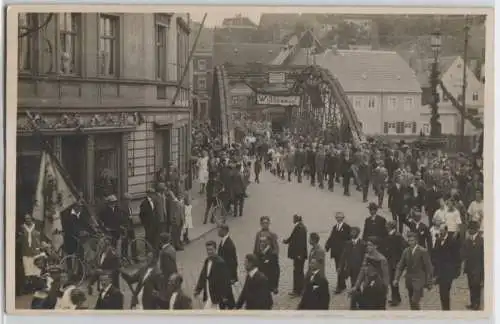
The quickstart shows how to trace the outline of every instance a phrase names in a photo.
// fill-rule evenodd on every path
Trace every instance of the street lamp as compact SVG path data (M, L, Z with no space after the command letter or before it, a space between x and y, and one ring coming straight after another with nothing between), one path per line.
M431 71L430 78L430 83L432 91L431 114L430 125L431 129L430 133L431 137L441 136L441 124L439 121L439 114L438 109L439 97L437 89L439 82L439 56L441 49L441 34L439 30L437 30L431 34L431 47L433 54L434 58Z

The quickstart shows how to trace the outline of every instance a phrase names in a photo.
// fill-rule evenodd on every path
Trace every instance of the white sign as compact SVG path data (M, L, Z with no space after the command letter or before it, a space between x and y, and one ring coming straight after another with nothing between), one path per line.
M284 84L285 82L285 73L283 72L269 72L269 76L268 76L270 85L271 84Z
M276 96L264 94L258 94L257 97L257 104L262 105L269 105L290 106L299 106L300 104L300 96Z

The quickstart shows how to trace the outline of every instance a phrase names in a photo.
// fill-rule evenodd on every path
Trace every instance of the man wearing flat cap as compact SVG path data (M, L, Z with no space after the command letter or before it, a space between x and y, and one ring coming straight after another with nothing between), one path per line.
M141 203L140 208L139 217L144 228L146 241L148 242L155 251L159 248L158 244L159 236L159 221L156 211L158 207L155 201L155 192L152 188L148 188L146 192L146 196Z
M370 202L368 206L369 212L370 213L369 217L365 219L363 234L363 240L365 240L369 237L374 236L380 239L384 239L387 235L386 220L385 218L377 214L378 208L378 204L374 202Z
M105 232L106 232L111 236L112 240L112 244L116 249L120 235L123 224L124 226L123 219L124 219L122 211L118 206L118 198L113 194L106 197L105 200L106 205L99 214L99 219L104 227Z

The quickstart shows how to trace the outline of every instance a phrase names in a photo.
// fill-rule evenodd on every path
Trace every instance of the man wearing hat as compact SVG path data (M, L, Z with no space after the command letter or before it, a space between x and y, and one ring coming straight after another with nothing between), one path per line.
M150 187L146 192L146 196L141 203L140 208L139 217L144 228L146 241L148 242L155 251L159 248L158 244L159 226L159 220L157 216L156 211L158 207L156 204L154 199L155 195L155 191Z
M100 273L99 281L101 284L101 288L99 292L99 296L95 305L94 309L99 310L114 310L123 309L123 294L118 288L113 285L112 277L112 273L109 271L104 271Z
M299 296L302 292L304 284L304 267L305 261L308 255L307 250L307 229L303 223L300 215L295 214L293 217L294 228L291 234L287 239L283 240L283 243L288 245L288 250L287 252L288 258L293 260L293 291L289 293L292 296Z
M385 218L377 214L378 208L378 204L374 202L370 202L368 206L369 211L370 215L369 217L365 219L363 234L363 239L365 240L369 237L374 236L380 239L384 239L387 235L386 220Z
M484 283L484 240L482 236L479 232L480 224L475 221L470 221L468 228L468 238L466 239L462 249L462 256L464 264L464 272L467 276L470 295L470 304L466 307L471 310L480 310L481 304L481 290Z
M132 197L128 192L123 195L122 209L122 213L124 217L125 229L125 234L122 239L121 246L121 251L122 257L127 257L128 259L129 250L128 248L129 244L135 240L135 236L134 225L132 217L132 210L130 205L131 203ZM137 247L134 241L131 247L131 258L137 263Z
M124 221L123 213L118 206L118 198L113 194L106 197L105 200L106 205L99 214L99 219L104 227L104 230L110 235L112 239L111 243L116 249Z
M154 196L154 200L156 204L156 216L159 222L159 232L169 232L169 207L168 200L169 198L167 194L167 186L163 183L158 183L156 191L156 195Z

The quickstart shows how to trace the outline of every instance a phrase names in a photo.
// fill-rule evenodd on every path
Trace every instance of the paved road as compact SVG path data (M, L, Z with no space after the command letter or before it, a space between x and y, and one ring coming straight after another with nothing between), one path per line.
M295 182L290 183L276 178L268 173L264 173L260 184L250 184L249 193L243 217L231 220L230 225L231 236L237 248L239 261L239 277L243 280L245 276L243 265L244 255L252 251L255 234L259 227L259 217L265 215L271 216L271 228L279 236L280 240L288 236L292 228L292 215L296 213L301 214L309 232L318 232L321 238L321 245L325 242L334 223L334 215L336 211L344 211L348 224L362 227L364 219L368 215L367 206L361 199L361 193L353 190L351 197L344 197L338 184L334 193L312 187L307 183L299 184ZM177 257L180 271L184 276L184 288L186 293L191 294L196 283L204 259L206 255L204 243L208 240L218 240L216 233L212 231L186 247L185 251L179 252ZM293 299L288 296L292 286L292 262L286 258L286 245L280 244L280 254L281 276L278 295L274 297L275 304L274 309L296 309L298 298ZM454 310L464 310L468 302L469 295L465 278L462 276L453 283L451 307ZM422 308L428 310L439 310L440 306L438 290L436 286L430 291L426 291L422 303ZM348 309L348 296L344 293L339 295L332 295L330 309ZM327 260L326 275L330 283L330 290L335 290L336 276L333 261ZM402 290L403 302L399 307L390 309L404 310L409 309L406 291ZM19 308L27 308L27 298L20 298L16 303ZM126 303L128 307L130 300L130 293L125 287ZM88 301L90 307L94 304L96 297L92 296ZM380 214L389 219L389 213L384 209ZM195 307L199 307L201 303L194 301Z

